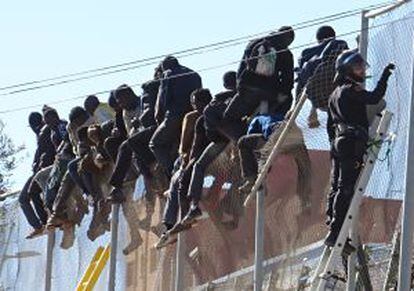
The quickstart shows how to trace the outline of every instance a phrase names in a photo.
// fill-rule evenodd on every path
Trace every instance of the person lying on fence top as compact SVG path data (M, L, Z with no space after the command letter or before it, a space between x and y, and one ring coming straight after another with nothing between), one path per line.
M32 167L32 174L28 179L20 193L19 198L19 204L28 222L33 229L26 237L26 239L31 239L43 234L48 216L45 210L43 201L40 195L42 191L39 187L35 187L31 188L32 181L35 174L41 169L52 164L54 160L54 156L55 150L50 138L50 128L44 124L42 113L32 112L29 116L29 126L36 135L37 141L37 146Z
M183 121L181 140L179 150L179 157L177 163L179 166L178 170L173 176L170 182L168 200L164 212L163 221L166 231L160 239L159 247L166 241L169 235L168 231L172 229L176 225L177 221L183 219L189 208L189 202L186 196L193 168L195 162L209 143L205 133L203 112L205 108L210 102L212 98L210 91L207 89L196 89L191 96L191 103L194 110L186 114ZM178 218L179 211L183 217Z
M205 134L209 142L209 144L201 151L196 155L197 157L193 166L191 178L188 188L187 196L191 202L190 209L181 223L184 226L193 224L202 214L199 208L199 202L201 198L205 172L209 166L215 159L226 147L229 143L230 139L226 137L227 132L224 125L229 121L222 117L231 99L236 93L235 89L236 81L234 77L234 73L226 73L224 80L230 82L225 84L227 90L214 96L213 100L206 106L203 113ZM232 136L236 141L247 131L243 123L239 121L240 124L236 127L232 127Z
M293 42L295 35L292 27L284 26L277 31L261 39L254 40L248 45L246 49L238 71L238 93L233 99L226 110L224 115L226 119L234 121L240 121L243 117L252 115L259 106L261 101L268 101L269 106L275 106L280 107L278 111L286 113L290 108L293 99L291 91L294 84L294 65L293 56L288 47ZM232 131L232 127L229 127L228 135L232 140L237 141ZM238 126L235 122L233 126Z
M141 103L140 99L128 85L121 85L115 90L114 95L118 104L123 112L123 118L127 134L127 139L122 142L119 148L113 172L109 182L114 188L112 192L108 195L108 200L114 203L121 203L125 199L122 189L124 181L128 173L131 168L133 153L128 140L134 133L139 131L140 124L139 119L141 112Z
M113 120L115 117L115 111L108 105L110 104L100 102L98 98L94 95L90 95L85 99L84 104L84 108L89 114L89 115L93 117L98 124L102 124L107 121L109 120Z
M238 142L238 146L240 155L240 161L244 182L238 190L245 195L249 194L256 180L258 173L258 161L260 157L258 150L263 147L277 125L284 120L284 115L280 114L260 114L253 118L248 127L247 134L241 137Z
M328 133L333 141L332 151L333 159L331 178L332 189L336 190L332 196L331 208L330 212L333 218L330 224L330 231L325 240L326 246L334 246L340 231L353 196L357 179L363 166L363 157L367 149L368 131L367 104L376 104L384 97L387 87L387 82L395 67L394 63L386 66L376 87L373 91L367 91L362 87L366 74L366 62L360 54L354 51L346 51L338 58L336 67L337 73L335 80L337 86L329 101L328 122Z
M179 139L181 134L181 124L184 117L187 112L191 111L190 95L195 90L202 87L202 82L199 74L180 64L176 58L172 56L168 56L161 63L163 74L158 94L155 112L155 116L158 126L150 142L150 147L158 163L162 166L168 177L171 177L173 167L173 163L177 156L179 143Z
M127 139L127 132L124 121L123 116L123 111L116 100L114 93L114 89L110 94L108 101L109 106L114 110L115 114L114 125L112 130L110 136L105 139L104 143L104 147L107 153L111 160L115 163L116 161L118 150L123 141Z

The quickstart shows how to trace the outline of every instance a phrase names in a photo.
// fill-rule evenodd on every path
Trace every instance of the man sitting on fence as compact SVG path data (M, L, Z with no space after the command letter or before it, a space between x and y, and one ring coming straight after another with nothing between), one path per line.
M308 90L307 93L309 99L312 103L312 107L308 119L308 124L311 129L319 126L317 111L317 109L321 109L326 110L329 94L321 94L327 89L325 88L331 86L334 73L334 64L337 57L344 50L348 49L348 45L345 41L336 39L336 34L334 29L329 26L321 26L317 31L316 35L317 45L303 50L298 62L299 66L296 70L297 74L296 99L298 101L304 88L310 79L315 78L324 78L319 80L315 80L316 86L312 86L318 91L314 93L315 90ZM317 74L317 70L325 72ZM332 88L330 92L334 89Z
M55 149L52 143L51 138L50 128L44 124L42 114L33 111L29 116L29 123L30 127L36 135L37 139L37 146L32 167L33 175L28 179L20 193L19 198L19 202L22 210L28 222L33 227L33 231L25 238L31 239L44 233L45 226L47 221L48 215L45 209L44 203L41 197L42 190L35 181L33 184L33 178L40 170L53 164L55 157Z
M183 219L189 208L189 203L186 195L194 163L204 149L208 144L208 140L205 135L203 111L212 99L209 89L197 89L192 94L191 102L194 110L186 114L184 118L182 129L181 141L179 149L179 157L177 162L179 168L172 178L168 192L168 200L165 209L163 219L163 223L165 227L165 231L156 245L158 249L173 241L175 238L169 240L170 232L174 227L176 232L181 231L179 223L175 228L176 222ZM179 213L181 213L181 218L178 218Z
M230 139L226 137L227 132L223 130L224 126L222 125L228 120L224 120L223 115L230 101L235 96L236 92L235 88L236 84L234 73L228 73L224 76L226 91L217 94L205 109L203 114L204 118L204 124L205 134L209 141L209 142L206 148L198 154L193 166L191 178L188 185L187 196L190 201L190 208L181 223L183 226L190 225L195 222L201 217L202 213L199 207L199 203L201 198L205 173L209 165L216 159L218 155L222 153L229 143ZM232 127L232 137L236 139L236 141L247 131L243 123L239 121L240 124L236 127Z
M155 116L158 126L150 142L150 147L157 161L161 166L169 178L172 174L173 165L178 153L179 140L181 133L181 127L183 118L191 109L190 95L195 90L202 87L201 77L195 72L186 67L181 65L176 58L172 56L168 56L161 63L163 74L158 94L155 112Z
M278 111L286 113L290 108L293 99L291 91L294 83L294 75L293 70L294 66L292 52L287 48L294 41L294 30L290 27L284 26L277 31L261 39L255 40L250 43L246 49L238 71L238 93L232 100L225 112L224 116L227 121L224 123L226 134L233 142L237 142L241 119L246 116L251 116L255 112L262 101L267 101L271 107L279 107Z

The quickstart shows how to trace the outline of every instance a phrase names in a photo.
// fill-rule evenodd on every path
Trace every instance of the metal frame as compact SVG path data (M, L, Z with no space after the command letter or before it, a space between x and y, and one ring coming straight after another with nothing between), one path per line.
M110 258L109 270L108 291L115 291L116 281L116 267L117 259L118 239L119 217L120 208L120 204L113 204L112 207L111 231Z
M312 284L311 290L325 290L329 285L331 279L333 279L332 275L335 273L336 263L341 257L343 250L353 224L358 215L359 209L363 196L363 194L367 186L375 164L377 156L381 147L379 146L371 149L365 160L365 165L358 180L354 195L336 243L333 248L325 247L319 264L315 272ZM386 138L386 134L391 120L392 114L387 111L383 111L376 133L375 139L384 141Z
M53 252L55 244L55 230L51 230L48 234L47 242L46 259L45 281L45 291L51 291L52 284L52 280L53 260Z
M408 136L406 148L407 148L406 161L406 170L405 193L403 204L403 214L401 236L399 271L398 290L401 291L411 290L411 278L412 266L413 246L414 216L414 160L414 107L414 64L412 64L413 68L410 107Z

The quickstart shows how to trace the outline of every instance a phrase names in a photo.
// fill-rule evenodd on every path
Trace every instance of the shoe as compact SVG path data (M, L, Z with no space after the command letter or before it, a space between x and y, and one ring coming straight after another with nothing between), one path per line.
M66 221L63 219L54 214L52 214L49 218L47 222L46 228L49 230L49 229L53 229L57 227L59 227L65 224Z
M240 194L245 195L251 194L250 193L255 183L256 179L256 177L252 176L251 177L247 177L242 185L238 189L240 193Z
M197 220L201 218L202 216L202 211L198 208L200 207L193 207L195 208L191 208L187 215L185 217L182 221L181 224L186 225L191 225L197 222Z
M150 227L150 231L158 237L162 237L161 236L165 231L166 233L166 228L164 224L160 222L160 223L156 224L158 225L152 226Z
M109 195L107 199L110 202L114 204L117 204L121 203L125 201L125 198L123 193L121 189L117 187L115 187Z
M171 235L176 234L183 231L190 229L193 226L190 224L186 225L182 224L182 222L178 223L173 227L173 228L169 230L169 232Z
M356 247L354 247L351 243L351 239L348 238L345 244L343 249L342 256L350 256L352 253L356 251Z
M45 226L40 227L42 228L37 229L33 229L33 230L30 234L26 236L26 239L33 239L37 237L45 234Z
M326 237L324 242L326 246L330 247L334 247L336 243L337 239L339 235L339 233L331 230Z
M164 233L163 233L158 241L154 246L158 250L167 246L173 244L177 242L177 236L176 234L172 234L168 232Z
M141 237L142 236L139 236L133 239L131 237L131 240L127 246L123 249L123 253L125 256L129 254L134 251L142 245L143 241Z

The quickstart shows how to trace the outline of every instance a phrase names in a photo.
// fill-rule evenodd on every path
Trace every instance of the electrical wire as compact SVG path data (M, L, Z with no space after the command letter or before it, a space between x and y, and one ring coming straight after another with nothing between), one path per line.
M74 100L85 98L89 95L98 95L108 93L113 90L105 90L103 91L96 92L92 94L88 94L70 98L67 98L47 103L53 105L63 103ZM0 111L0 114L14 113L20 111L29 109L36 108L43 105L43 103L39 103L41 104L30 105L22 107ZM210 71L221 68L230 66L231 65L238 64L241 60L236 60L227 63L213 66L198 70L200 72ZM369 27L367 30L370 30L381 27L391 24L403 21L414 18L414 16L409 16L396 20ZM289 49L283 49L276 51L277 53L289 50L294 50L302 48L307 47L316 43L317 42L312 42L293 47ZM338 35L337 37L343 37L351 35L361 32L365 30L360 29ZM190 74L194 74L194 72L189 72L191 73L186 73L175 75L171 77L165 78L160 79L162 80L173 79L185 76ZM139 83L130 85L131 88L143 85L143 83ZM252 60L258 57L253 57L246 60Z
M107 72L55 82L45 85L40 85L26 89L16 90L9 93L1 94L0 96L11 95L17 93L40 89L93 78L121 72L140 68L158 63L158 60L168 55L175 55L178 57L185 57L197 54L206 49L218 50L240 44L240 42L272 32L272 30L262 32L248 35L218 42L179 51L168 54L160 55L103 67L72 73L44 79L25 82L6 86L0 87L0 91L10 90L16 88L25 87L29 85L35 85L58 80L109 70L118 68L119 69ZM299 30L314 26L328 21L332 21L357 15L364 10L380 8L395 3L395 1L389 1L381 3L370 5L366 7L346 11L301 22L292 26L295 30ZM130 66L122 69L119 68L127 66Z

